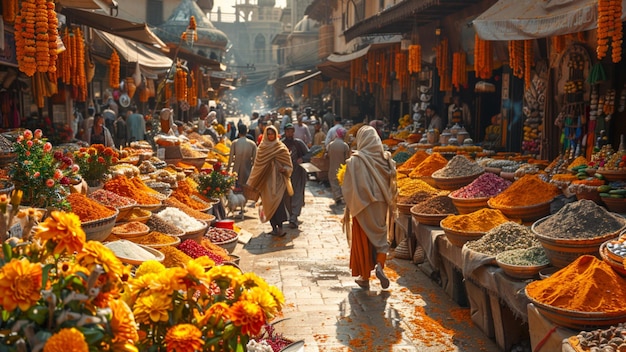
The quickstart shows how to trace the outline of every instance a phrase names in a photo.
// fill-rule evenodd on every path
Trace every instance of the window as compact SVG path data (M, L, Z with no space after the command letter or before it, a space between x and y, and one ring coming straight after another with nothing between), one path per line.
M264 37L260 34L258 34L255 39L254 42L254 54L256 61L256 62L263 63L266 61L266 42Z
M163 23L163 0L147 0L146 5L147 3L146 14L146 22L150 25L157 26Z

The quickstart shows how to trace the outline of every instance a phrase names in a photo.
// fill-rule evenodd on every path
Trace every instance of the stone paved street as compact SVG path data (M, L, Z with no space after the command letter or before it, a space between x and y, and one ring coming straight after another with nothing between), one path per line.
M344 206L335 206L330 194L330 189L315 181L308 181L306 193L306 202L298 229L287 229L287 235L281 239L267 234L271 229L270 223L260 224L256 208L247 207L244 221L237 218L237 225L252 235L247 244L239 243L234 253L241 256L240 266L245 271L252 271L283 290L287 302L283 312L285 320L275 325L289 339L305 341L305 352L330 351L498 351L497 346L470 322L469 308L461 308L449 298L440 287L427 277L410 261L390 258L385 271L391 282L390 288L384 292L375 278L369 291L364 291L356 285L349 272L349 249L340 224Z

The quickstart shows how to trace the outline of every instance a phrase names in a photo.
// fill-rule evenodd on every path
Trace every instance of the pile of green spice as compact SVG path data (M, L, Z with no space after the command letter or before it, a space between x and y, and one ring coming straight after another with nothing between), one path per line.
M495 227L489 231L479 239L474 241L470 241L465 244L471 250L488 255L495 256L503 252L516 249L523 249L540 246L542 245L535 237L528 227L512 222L506 222Z
M501 253L497 255L497 260L502 263L510 265L521 266L538 266L545 265L549 264L549 260L543 247L530 247L532 248L510 250Z
M432 177L439 178L452 178L468 176L479 174L484 172L484 168L473 161L462 155L456 155L442 168L432 173Z

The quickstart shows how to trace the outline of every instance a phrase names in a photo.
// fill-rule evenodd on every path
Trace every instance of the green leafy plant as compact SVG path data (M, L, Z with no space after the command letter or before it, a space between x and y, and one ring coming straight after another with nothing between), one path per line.
M79 167L79 173L88 184L92 185L97 182L104 181L107 175L109 175L111 166L117 163L119 156L119 154L114 150L101 144L94 144L87 148L81 148L74 153L74 160Z
M222 164L218 162L213 165L213 169L209 172L202 172L195 176L195 179L198 185L198 192L209 198L219 198L227 193L231 189L234 187L236 179L235 175L222 168Z

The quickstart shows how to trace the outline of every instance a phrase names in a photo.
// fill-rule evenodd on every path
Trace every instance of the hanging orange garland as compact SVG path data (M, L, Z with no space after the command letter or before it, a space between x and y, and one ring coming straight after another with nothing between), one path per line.
M513 75L518 78L523 78L524 74L524 45L523 41L508 41L509 55L509 66L511 67Z
M9 23L14 23L19 9L19 4L18 0L2 0L2 15L4 22Z
M596 53L599 60L603 59L607 55L609 48L609 39L611 42L611 58L613 63L618 63L621 61L622 51L621 47L622 43L622 27L623 25L621 20L622 10L622 4L621 0L598 0L597 34L597 44Z
M115 49L113 51L109 60L108 59L109 69L109 84L111 88L116 89L120 88L120 59Z
M74 71L72 75L74 79L74 84L77 90L77 94L74 98L78 101L83 102L87 100L87 82L85 68L85 60L84 39L80 27L76 27L74 30L74 38L73 42L75 46L75 50L73 52L74 57L72 61L77 64L72 68ZM118 76L119 74L119 67L118 69Z
M419 45L410 45L409 48L408 69L409 73L417 73L421 71L421 62L422 58L421 51L421 46Z
M188 87L187 102L189 103L190 107L195 107L197 106L198 98L198 88L197 83L195 77L195 72L192 71L189 76L190 84L189 89Z
M177 66L174 82L175 86L175 92L177 101L186 101L187 97L187 73L183 67L179 63Z
M45 1L36 1L35 22L35 38L36 42L35 46L36 50L35 58L37 63L37 72L48 72L50 60L48 25L48 8Z
M452 91L451 77L451 73L449 69L449 56L448 39L444 37L436 48L436 65L439 76L439 86L440 91Z
M56 73L57 69L56 65L58 56L57 50L58 28L58 22L54 1L48 0L46 3L48 23L48 47L49 59L47 72L54 73L52 82L56 82Z
M23 72L28 76L33 76L36 71L37 73L36 44L35 18L37 7L34 0L23 0L21 3L21 8L15 18L14 30L14 34L16 46L16 57L18 64L18 69Z
M561 53L564 51L565 47L565 40L566 36L564 35L556 35L551 38L552 44L553 47L556 53Z
M611 0L611 4L613 16L613 28L611 40L612 60L613 63L620 63L622 56L622 41L623 35L622 31L623 25L621 18L623 7L621 0Z
M533 44L532 40L524 40L524 80L526 89L529 89L531 85L531 69L534 63L534 57Z
M476 73L476 77L482 79L487 79L491 78L493 69L493 55L491 42L483 40L476 33L475 36L474 59L474 68Z
M453 87L459 90L468 83L466 63L467 61L467 56L465 52L461 50L461 51L453 53L452 79L452 83Z

